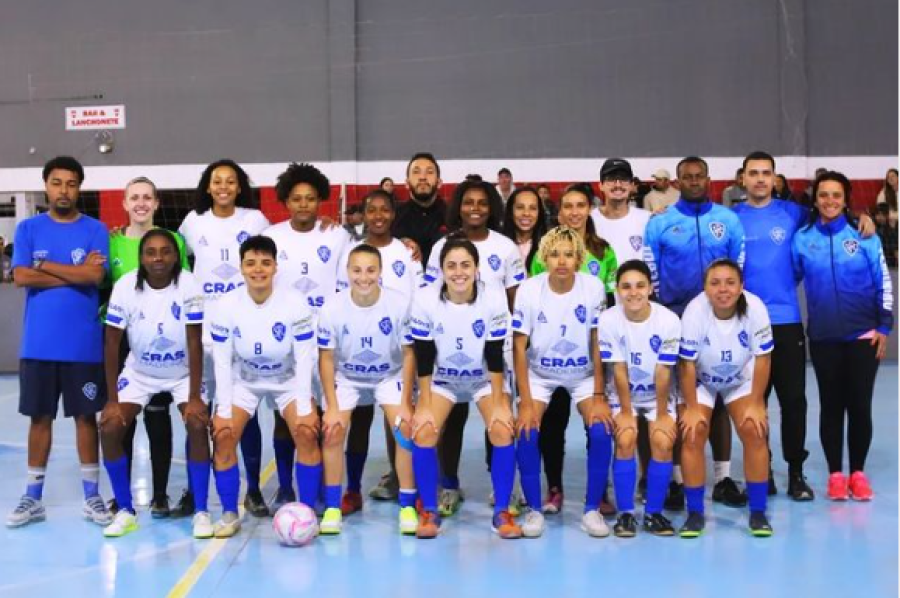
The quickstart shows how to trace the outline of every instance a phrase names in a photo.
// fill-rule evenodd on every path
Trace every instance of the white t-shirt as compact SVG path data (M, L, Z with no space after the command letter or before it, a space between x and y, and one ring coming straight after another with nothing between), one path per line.
M334 227L326 231L319 230L318 223L310 232L299 232L293 229L289 220L267 228L263 233L275 241L278 251L278 271L276 277L276 285L289 287L306 295L310 306L317 310L337 291L337 277L340 258L351 241L349 233L343 227Z
M349 291L341 293L321 309L317 328L319 349L333 349L336 374L338 380L344 379L374 387L378 382L400 371L402 364L402 345L413 343L408 333L409 298L402 293L389 289L382 289L380 298L373 306L361 307L354 303Z
M240 262L239 249L242 242L252 236L260 234L269 226L269 222L260 210L237 207L233 215L226 218L215 217L211 208L202 214L190 211L177 231L184 237L187 250L195 256L194 274L207 300L215 300L235 288L244 284L240 271Z
M591 216L594 222L597 234L608 242L613 248L619 265L629 260L635 259L642 260L643 256L644 235L647 223L651 215L649 211L629 206L628 212L625 217L618 219L610 219L603 215L597 207L591 211Z
M489 341L504 340L508 333L509 315L505 293L487 287L480 282L475 302L471 304L456 304L448 300L441 300L439 287L431 286L420 290L411 308L410 335L414 340L435 341L437 354L433 378L435 382L478 387L490 382L484 354L485 343Z
M602 284L596 277L576 272L573 289L565 294L558 294L549 287L549 273L543 273L525 281L517 292L512 322L513 333L529 335L529 347L527 353L530 371L535 375L555 381L568 382L581 380L593 373L593 363L591 357L591 330L597 327L598 318L605 305L605 292Z
M501 234L490 230L486 239L479 241L473 241L479 255L479 273L481 281L489 288L503 290L517 286L526 278L522 259L517 246L513 241ZM440 260L440 253L447 239L442 238L433 246L424 275L425 284L440 287L443 281Z
M243 288L228 294L217 302L209 315L217 391L216 398L220 405L231 406L234 383L254 391L295 392L298 399L311 396L312 369L314 361L314 314L302 295L289 289L276 287L273 293L265 303L258 305Z
M601 314L599 324L600 358L607 363L625 363L627 367L631 400L634 405L653 405L656 400L655 374L657 364L672 366L676 364L679 352L681 335L681 322L675 313L658 303L652 302L650 316L643 322L632 322L626 316L621 306L617 305ZM613 397L618 396L611 366L606 373L607 392Z
M422 282L422 267L421 262L412 260L411 253L401 241L394 238L388 246L381 248L377 248L381 254L382 266L381 286L386 289L392 289L402 293L410 300ZM349 254L353 248L363 243L360 241L353 244L346 249L339 262L337 281L337 291L343 291L349 288L347 269Z
M737 315L726 321L718 320L706 295L702 293L689 303L682 317L682 330L680 346L680 358L697 362L698 383L716 391L739 385L752 379L754 356L770 353L774 345L769 316L766 307L756 295L744 290L748 306L746 315L740 319Z
M173 283L163 289L154 289L145 281L141 290L136 289L137 271L132 271L122 276L113 289L106 316L106 324L126 331L130 349L125 365L134 371L154 378L165 379L181 379L189 375L187 350L186 325L201 325L204 317L203 295L194 277L190 272L181 271L177 284Z

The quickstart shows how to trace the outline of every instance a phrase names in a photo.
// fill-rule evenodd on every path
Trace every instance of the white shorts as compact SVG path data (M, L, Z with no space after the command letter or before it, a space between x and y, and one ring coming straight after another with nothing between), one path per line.
M135 371L129 367L125 367L119 376L117 384L119 401L123 403L136 404L143 408L147 406L152 396L162 392L168 392L172 394L175 404L180 405L188 401L190 388L190 377L171 379L154 378ZM201 383L201 399L206 403L208 402L204 386Z
M733 386L718 390L714 388L709 388L702 384L698 385L697 390L697 402L710 408L715 408L716 397L720 395L726 406L736 400L747 396L752 392L752 377L739 385Z
M574 382L563 383L538 376L532 373L528 374L532 398L546 404L550 402L552 395L557 388L562 388L566 390L572 399L573 403L577 404L584 400L591 398L595 391L593 375Z
M657 407L655 401L651 403L636 404L632 401L632 413L637 417L642 416L648 421L655 422L657 415ZM621 412L621 405L617 396L609 396L609 404L614 417ZM672 418L676 418L675 399L670 395L667 405L667 412Z
M453 384L452 383L435 381L433 379L431 389L432 394L440 395L448 399L453 403L461 403L474 401L477 402L486 397L490 396L492 391L490 381L477 385ZM509 390L504 379L504 385L503 392L509 395Z
M252 390L240 384L234 384L233 391L232 406L237 407L251 415L255 414L261 402L265 400L271 408L277 408L283 417L287 408L291 403L296 402L297 415L303 417L312 413L313 402L309 396L299 400L295 392L285 392L261 390ZM231 414L227 413L223 405L216 404L216 414L220 417L229 418Z
M365 406L374 404L399 406L401 402L402 381L401 374L397 373L379 381L376 381L374 385L352 381L339 376L336 382L336 392L339 411L349 411L358 406Z

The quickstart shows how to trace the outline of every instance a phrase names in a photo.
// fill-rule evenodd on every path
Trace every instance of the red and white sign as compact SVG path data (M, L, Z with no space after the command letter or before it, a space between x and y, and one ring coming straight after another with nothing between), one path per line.
M85 130L124 129L126 126L124 105L113 105L111 106L89 106L69 107L65 109L66 125L66 130L72 131Z

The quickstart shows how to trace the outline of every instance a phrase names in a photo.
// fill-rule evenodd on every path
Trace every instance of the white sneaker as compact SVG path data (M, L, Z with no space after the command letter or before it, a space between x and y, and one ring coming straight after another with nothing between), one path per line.
M220 520L215 524L214 531L214 538L229 538L237 534L241 528L241 520L237 513L231 512L225 512Z
M610 533L610 529L603 517L598 510L593 510L584 514L582 518L581 529L586 532L592 537L607 537Z
M543 534L545 527L545 518L541 512L536 510L527 510L524 516L521 526L524 538L535 538L539 537Z
M112 523L113 519L112 513L108 510L104 501L98 494L89 498L85 499L83 506L83 515L86 520L91 521L96 524L105 527Z
M137 519L136 515L126 510L122 509L117 512L112 522L102 530L105 537L121 537L138 529Z
M23 495L14 510L7 516L6 525L11 528L20 527L33 522L45 521L46 516L46 512L42 502L27 495Z
M193 533L193 537L197 539L208 539L214 536L215 531L210 514L204 511L202 512L197 512L193 517L192 521Z

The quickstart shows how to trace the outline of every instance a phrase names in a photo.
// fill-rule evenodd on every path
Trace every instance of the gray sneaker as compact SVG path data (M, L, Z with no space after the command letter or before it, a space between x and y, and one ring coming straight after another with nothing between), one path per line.
M114 516L107 508L106 504L100 495L96 495L86 499L83 504L83 515L85 519L101 526L105 527L112 523Z
M7 516L6 525L11 528L21 527L30 523L44 521L46 517L45 509L41 501L33 498L27 495L23 495L15 509Z
M524 516L521 526L524 538L538 538L543 534L545 527L545 520L543 514L537 510L527 510Z
M216 523L214 529L214 538L230 538L239 532L241 528L241 520L237 513L231 512L224 512L219 522Z
M583 515L581 526L582 530L586 532L592 537L596 537L600 538L609 536L610 532L610 529L601 513L597 510L592 510Z
M392 501L398 499L399 491L399 481L390 471L382 476L377 485L369 491L370 498L383 501Z

